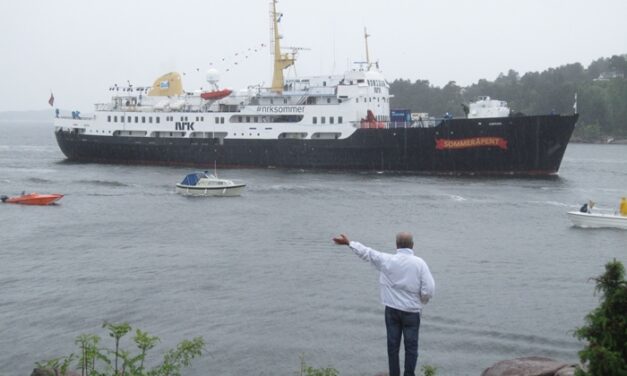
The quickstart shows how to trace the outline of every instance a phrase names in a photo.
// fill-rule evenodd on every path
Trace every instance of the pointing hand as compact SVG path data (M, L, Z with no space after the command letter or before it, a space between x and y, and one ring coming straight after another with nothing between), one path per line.
M333 241L338 245L349 245L350 241L344 234L340 234L339 236L333 238Z

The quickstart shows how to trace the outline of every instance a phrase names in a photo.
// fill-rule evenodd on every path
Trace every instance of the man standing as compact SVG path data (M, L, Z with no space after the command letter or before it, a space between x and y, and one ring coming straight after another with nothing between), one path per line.
M405 357L405 363L404 376L414 376L418 354L418 343L420 320L422 308L434 294L435 286L434 280L426 263L420 258L414 255L413 248L413 236L407 232L402 232L396 235L397 254L382 253L367 247L358 242L350 241L343 233L332 240L339 245L348 245L358 257L373 264L380 273L379 281L380 287L380 299L385 308L385 320L387 332L387 340L389 371L389 376L400 376L399 352L401 337L404 337Z

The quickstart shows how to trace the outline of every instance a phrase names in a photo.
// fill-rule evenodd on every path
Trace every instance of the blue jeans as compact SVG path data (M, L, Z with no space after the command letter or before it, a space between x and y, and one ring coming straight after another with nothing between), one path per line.
M418 355L418 344L420 321L420 313L416 312L406 312L385 306L385 318L387 333L387 343L389 367L389 376L400 376L399 351L400 350L401 336L404 337L405 361L404 376L415 376L415 371Z

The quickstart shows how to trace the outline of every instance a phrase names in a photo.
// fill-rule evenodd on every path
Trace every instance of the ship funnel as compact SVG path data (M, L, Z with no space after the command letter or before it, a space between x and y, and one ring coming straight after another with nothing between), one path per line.
M148 93L148 96L174 96L181 95L183 91L181 79L181 75L175 72L171 72L161 76L156 80Z

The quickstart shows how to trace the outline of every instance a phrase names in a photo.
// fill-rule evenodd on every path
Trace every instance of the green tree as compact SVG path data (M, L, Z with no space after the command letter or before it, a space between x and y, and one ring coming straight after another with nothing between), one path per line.
M427 112L436 117L441 117L447 112L457 116L464 116L461 104L473 101L480 96L489 96L495 99L507 101L513 113L521 112L527 114L572 113L575 93L578 95L578 110L580 117L578 125L584 128L576 133L580 139L583 133L589 138L596 134L600 138L604 136L627 136L627 74L627 61L624 56L615 55L610 58L603 58L593 61L586 69L579 63L569 64L539 72L527 72L521 77L519 73L511 69L506 73L501 73L493 82L482 78L476 83L466 87L459 87L453 80L443 87L432 86L427 80L417 80L413 83L408 80L395 80L390 85L390 91L394 96L389 103L392 109L409 109L413 112ZM608 80L598 80L601 74L611 72L622 74L624 70L624 78L619 77Z
M595 279L596 283L596 291L601 293L601 305L588 314L585 319L586 325L576 330L575 335L578 339L588 341L584 349L578 353L582 362L586 366L586 370L578 369L576 375L581 376L627 376L627 282L624 278L625 274L624 266L617 259L605 265L605 273Z

